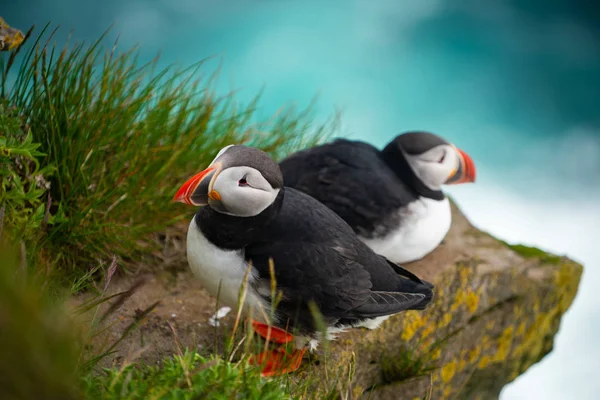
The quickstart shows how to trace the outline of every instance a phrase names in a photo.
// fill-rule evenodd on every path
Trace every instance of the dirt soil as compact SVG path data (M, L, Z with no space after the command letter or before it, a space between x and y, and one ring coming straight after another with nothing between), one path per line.
M156 307L118 345L115 352L102 360L100 367L107 367L121 364L125 361L141 361L152 364L177 353L177 348L195 348L204 356L222 349L225 336L230 334L236 317L230 313L219 321L219 326L209 325L209 320L218 309L215 298L211 297L189 270L185 256L185 238L187 231L187 223L174 227L157 238L164 248L154 254L153 262L159 261L159 266L142 268L133 276L117 273L110 281L105 297L137 287L131 296L122 302L112 299L101 306L98 310L92 309L80 317L83 331L88 333L91 320L96 320L113 305L117 305L95 331L106 329L91 340L90 354L99 354L119 339L131 324L138 320L141 312L156 303ZM71 298L67 305L73 309L95 298L96 294L84 293ZM176 332L178 345L173 330Z
M125 278L111 283L107 295L126 290L136 281L143 280L143 285L113 313L102 324L110 327L107 331L95 338L92 343L94 350L104 348L119 339L128 326L134 321L140 312L158 301L158 305L141 323L139 327L117 346L116 353L104 359L100 366L120 365L126 358L138 357L134 354L144 351L138 358L148 363L155 363L167 356L171 356L176 353L175 337L171 325L175 330L182 347L195 348L203 355L219 349L215 346L224 343L224 335L231 331L235 317L231 313L219 321L219 327L210 326L209 319L216 311L216 300L208 295L199 282L188 271L182 271L175 276L148 273L132 278ZM81 295L73 300L72 305L78 305L89 299L92 295ZM86 315L86 321L91 320L92 312ZM106 310L108 306L103 306L102 311Z

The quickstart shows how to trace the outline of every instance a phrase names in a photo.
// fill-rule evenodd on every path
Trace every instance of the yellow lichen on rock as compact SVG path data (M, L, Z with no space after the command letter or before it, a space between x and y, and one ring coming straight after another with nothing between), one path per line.
M25 37L23 33L19 30L11 27L6 23L2 17L0 17L0 51L10 51L18 48L24 40Z
M474 230L459 213L452 216L455 221L448 240L457 249L455 253L445 252L443 256L454 261L442 265L440 272L433 277L423 277L435 283L435 294L431 305L425 311L410 311L391 317L379 330L352 332L357 359L356 374L352 383L355 388L371 388L368 395L372 398L407 399L428 397L431 390L431 399L457 399L496 398L503 385L513 380L549 352L562 315L569 307L577 291L582 266L563 257L558 263L548 263L543 260L554 260L553 256L541 256L537 259L527 259L485 233L469 237L469 247L459 247L460 235ZM340 355L329 371L333 375L350 359ZM428 266L432 260L425 258L411 270L419 275L419 265ZM321 377L323 370L315 369Z
M452 314L449 312L448 312L444 314L440 325L442 327L449 325L452 320Z
M474 346L469 352L468 360L470 364L471 364L475 363L480 356L481 352L481 347L477 346Z
M442 382L447 383L451 381L455 374L457 365L456 361L452 361L447 363L441 368L441 370L440 374L442 381Z
M470 313L474 313L476 311L479 301L479 294L474 292L475 291L469 291L466 296L465 302Z
M404 316L405 323L404 328L401 336L402 340L407 341L411 340L417 332L424 324L424 320L422 316L419 312L415 311L408 311Z
M517 329L516 334L517 336L521 337L523 336L525 332L525 328L526 326L524 322L523 322L521 323L520 323Z

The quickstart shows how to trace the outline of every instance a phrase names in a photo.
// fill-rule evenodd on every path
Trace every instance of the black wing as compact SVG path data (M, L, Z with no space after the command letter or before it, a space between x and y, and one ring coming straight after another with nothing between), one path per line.
M289 326L312 330L316 328L308 306L311 301L316 304L326 323L333 324L340 320L349 321L392 314L419 307L427 296L423 293L376 291L371 290L372 284L370 275L361 264L344 256L338 249L327 245L303 242L289 243L256 243L246 248L246 258L251 260L259 275L259 285L267 287L270 280L269 259L274 254L273 258L277 288L283 295L277 309L278 314L286 317Z
M345 140L338 140L331 143L299 152L282 161L280 165L283 173L285 186L292 187L312 196L330 208L349 224L355 232L367 235L379 225L387 221L396 227L399 221L389 221L390 214L416 199L416 194L395 175L380 157L380 152L372 146L365 143Z
M375 291L371 293L370 300L353 311L361 318L373 318L382 316L395 314L402 311L414 309L421 304L422 304L427 295L419 293L387 292Z
M343 256L351 260L360 260L361 264L370 274L372 284L370 301L356 310L364 317L373 317L391 314L410 309L419 310L425 309L432 300L434 286L430 283L419 278L411 272L392 262L383 256L374 253L360 242L349 248L336 248Z

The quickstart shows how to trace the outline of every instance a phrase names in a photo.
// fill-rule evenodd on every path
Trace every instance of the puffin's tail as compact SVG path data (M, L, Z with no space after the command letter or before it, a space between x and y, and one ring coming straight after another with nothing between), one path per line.
M418 293L426 296L419 302L409 308L413 310L423 310L427 308L433 299L434 285L427 281L421 279L412 273L396 264L388 260L388 262L393 268L397 274L403 277L400 284L399 291L407 293Z
M421 284L415 284L414 291L418 293L424 294L425 296L420 302L410 309L417 310L423 310L427 308L430 304L433 299L434 291L434 286L430 283L426 281L421 281Z

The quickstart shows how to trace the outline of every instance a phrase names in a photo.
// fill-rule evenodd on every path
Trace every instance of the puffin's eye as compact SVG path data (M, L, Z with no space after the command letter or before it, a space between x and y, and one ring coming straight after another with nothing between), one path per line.
M446 153L444 153L439 160L438 163L444 163L442 162L446 159L445 158Z
M238 185L241 186L245 186L249 185L247 183L246 177L241 178L238 182Z

